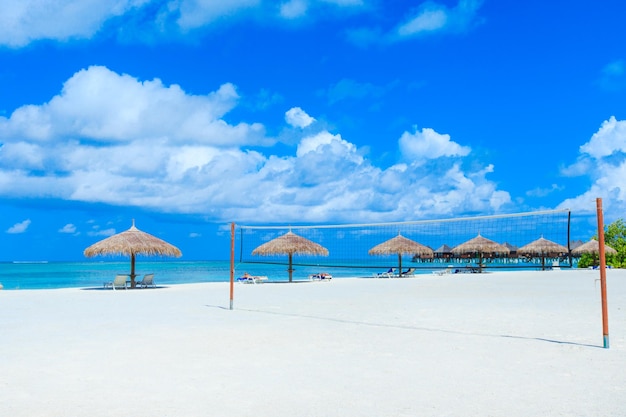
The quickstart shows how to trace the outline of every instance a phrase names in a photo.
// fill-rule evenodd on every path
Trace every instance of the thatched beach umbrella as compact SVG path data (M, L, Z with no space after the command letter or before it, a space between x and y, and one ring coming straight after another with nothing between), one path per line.
M480 232L477 236L463 243L458 245L452 249L453 254L457 255L468 254L478 254L478 262L479 272L482 272L482 260L484 254L504 255L510 252L509 248L492 240L486 238L480 235Z
M399 266L398 273L401 277L402 269L402 254L417 256L416 255L432 258L435 254L431 248L415 241L409 239L403 236L399 233L397 236L375 246L368 251L369 255L398 255L398 262Z
M599 243L596 239L592 239L584 244L578 246L572 250L572 255L578 257L582 256L584 254L588 254L592 255L593 264L595 265L598 264L598 260L600 249ZM605 254L617 254L617 251L613 248L605 244L604 246Z
M545 257L556 257L568 253L568 248L564 246L544 238L543 236L538 239L521 247L517 251L518 253L524 255L528 255L542 258L542 270L545 270Z
M287 254L289 263L288 271L289 273L289 282L292 282L292 275L293 271L292 264L294 254L313 255L317 255L328 256L328 250L322 246L310 240L290 232L273 239L259 246L253 250L252 255L262 255L267 256Z
M135 288L135 261L136 255L181 257L182 253L178 248L150 234L143 232L136 228L133 220L131 228L125 231L102 240L88 247L84 252L85 257L123 255L130 256L131 260L131 288Z
M599 243L596 239L592 239L584 244L578 246L572 250L572 255L579 256L586 253L588 254L597 255L599 254ZM613 248L605 244L605 254L617 254L617 251Z

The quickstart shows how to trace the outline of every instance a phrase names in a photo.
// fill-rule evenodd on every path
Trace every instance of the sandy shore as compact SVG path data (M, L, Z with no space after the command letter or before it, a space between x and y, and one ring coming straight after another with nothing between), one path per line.
M235 285L234 311L229 310L228 283L192 284L155 289L124 291L72 289L0 291L0 417L71 416L195 417L204 416L306 417L311 416L626 416L626 271L608 270L610 349L603 348L599 271L502 272L393 279L337 279L327 282L285 284Z

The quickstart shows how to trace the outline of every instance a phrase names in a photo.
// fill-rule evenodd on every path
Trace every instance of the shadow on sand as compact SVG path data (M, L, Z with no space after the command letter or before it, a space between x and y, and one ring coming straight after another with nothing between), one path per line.
M305 318L319 320L368 326L374 327L393 328L407 330L453 334L470 336L516 339L521 340L545 342L554 344L569 345L594 348L603 348L603 346L590 344L536 337L501 334L496 334L469 332L464 332L455 330L441 329L413 326L384 323L378 323L354 320L339 319L330 317L324 317L312 315L308 315L253 309L234 308L235 310L274 315ZM230 308L214 305L206 305L206 307L228 310Z

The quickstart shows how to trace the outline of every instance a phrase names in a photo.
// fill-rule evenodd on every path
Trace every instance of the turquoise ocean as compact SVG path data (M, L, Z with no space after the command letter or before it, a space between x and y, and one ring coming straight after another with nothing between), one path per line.
M117 274L130 274L130 260L110 261L50 262L0 262L0 282L5 290L34 289L82 288L102 288L104 282L111 282ZM154 273L156 286L165 286L188 283L225 282L230 281L230 261L189 261L167 260L142 260L138 259L136 263L136 273L139 280L146 273ZM324 272L331 273L333 278L362 277L369 278L388 269L389 261L382 262L378 266L370 265L366 267L359 267L337 264L333 267L312 264L302 265L294 265L293 280L308 280L309 275ZM235 262L235 279L247 272L253 275L267 276L270 282L288 281L287 265L280 263L269 263ZM424 264L418 265L407 262L403 264L403 270L408 267L417 267L415 274L430 274L435 270L448 266L446 262L435 264ZM525 265L534 269L540 269L538 263ZM512 265L503 264L495 267L507 269ZM455 267L461 268L466 264L456 264Z
M117 274L130 274L130 262L127 260L102 262L93 261L75 262L0 262L0 282L5 290L34 289L82 288L102 288L104 282L111 282ZM144 274L154 273L156 286L164 286L187 283L226 282L230 281L230 261L136 261L136 272L139 280ZM306 280L310 274L322 272L331 272L334 278L351 277L372 277L374 273L380 271L367 268L333 268L314 266L296 266L293 275L293 280ZM281 264L251 263L235 263L235 279L247 272L251 274L268 276L271 281L288 281L287 265Z

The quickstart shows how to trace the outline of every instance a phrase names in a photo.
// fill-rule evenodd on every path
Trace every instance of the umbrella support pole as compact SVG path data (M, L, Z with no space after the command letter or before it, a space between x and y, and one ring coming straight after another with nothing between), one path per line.
M131 288L135 288L136 286L135 277L136 279L135 268L135 253L131 254L131 270L130 274L131 284Z

